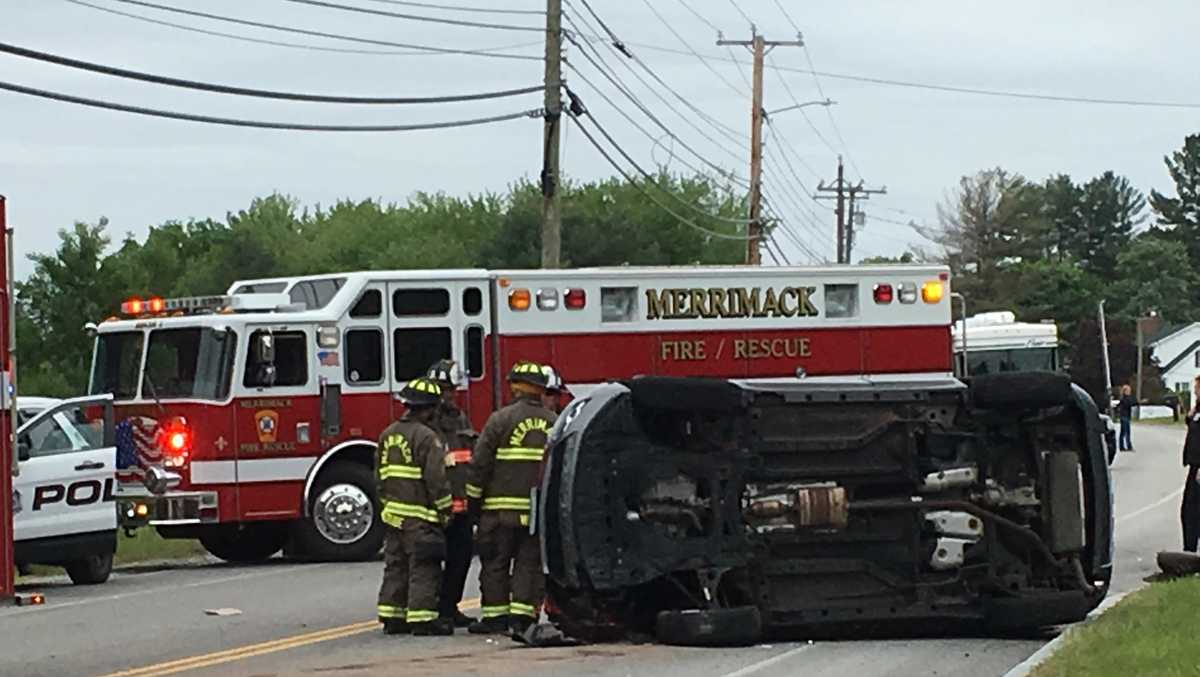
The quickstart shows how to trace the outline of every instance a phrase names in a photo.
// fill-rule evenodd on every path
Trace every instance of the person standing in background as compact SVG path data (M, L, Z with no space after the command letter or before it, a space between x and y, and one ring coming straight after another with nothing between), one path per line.
M1117 408L1120 421L1120 427L1118 445L1119 451L1132 451L1131 432L1131 424L1133 408L1138 404L1132 394L1131 386L1127 384L1122 386L1121 391L1121 396L1118 402Z
M1196 552L1200 535L1200 375L1193 380L1193 407L1188 413L1186 419L1187 432L1183 452L1183 465L1187 468L1187 472L1181 508L1181 522L1183 534L1183 549L1187 552Z

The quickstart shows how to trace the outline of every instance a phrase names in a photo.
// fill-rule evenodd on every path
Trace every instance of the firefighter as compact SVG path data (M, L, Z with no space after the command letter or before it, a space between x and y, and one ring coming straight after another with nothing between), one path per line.
M562 400L564 396L570 395L570 392L557 370L552 365L544 365L543 370L547 378L547 385L544 394L542 398L543 406L556 414L561 413L563 407Z
M545 594L538 539L530 533L531 490L537 483L547 437L556 415L541 404L548 380L542 366L531 362L517 362L507 376L514 401L489 418L474 448L467 491L475 509L480 511L476 543L481 562L480 584L482 597L482 620L469 626L472 634L521 634L536 621Z
M434 426L448 446L445 464L452 495L452 516L445 530L447 554L439 597L439 617L450 621L457 627L468 627L474 620L459 611L458 606L462 599L473 555L473 524L467 510L466 484L473 441L477 437L467 417L455 401L455 391L462 382L461 372L453 360L443 359L431 366L426 377L443 388L442 400L437 409Z
M446 445L431 426L442 398L442 388L428 379L420 378L410 382L398 393L407 410L403 417L384 430L380 438L377 473L382 519L385 525L385 569L378 600L378 615L386 634L452 635L454 626L438 618L438 594L442 576L441 566L446 546L443 528L449 519L452 498L445 470Z

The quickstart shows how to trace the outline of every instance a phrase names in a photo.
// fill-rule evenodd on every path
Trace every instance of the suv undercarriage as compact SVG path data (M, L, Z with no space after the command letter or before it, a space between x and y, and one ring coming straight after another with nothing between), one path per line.
M1098 412L1088 395L1060 375L1032 373L908 383L824 385L802 381L742 387L726 381L648 378L604 385L565 411L551 437L537 515L555 620L572 635L594 640L653 634L670 643L716 644L750 642L765 636L837 635L874 629L887 633L962 631L1005 632L1079 620L1104 598L1111 572L1111 493Z

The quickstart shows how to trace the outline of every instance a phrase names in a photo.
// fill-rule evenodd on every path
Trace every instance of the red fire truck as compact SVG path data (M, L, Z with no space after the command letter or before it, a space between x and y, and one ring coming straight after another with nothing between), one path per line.
M197 538L216 556L237 562L265 558L282 549L313 559L360 559L377 553L381 539L371 468L378 434L400 411L394 393L438 359L450 357L463 366L467 379L457 396L477 428L506 398L505 375L512 362L526 358L555 365L578 398L606 381L639 375L706 376L741 380L894 378L899 375L952 376L951 318L948 270L929 266L842 267L818 268L678 267L519 271L451 270L358 272L294 278L238 281L222 296L183 299L135 298L122 304L122 315L97 324L90 393L112 393L116 400L121 478L118 506L126 529L151 524L167 537Z

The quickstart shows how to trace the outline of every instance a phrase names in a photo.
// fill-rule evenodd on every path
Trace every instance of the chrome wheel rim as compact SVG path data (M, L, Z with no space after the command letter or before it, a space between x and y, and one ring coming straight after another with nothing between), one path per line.
M357 486L349 484L336 484L325 489L316 499L313 510L313 519L318 532L328 541L342 545L353 543L364 537L373 524L374 512L370 496Z

